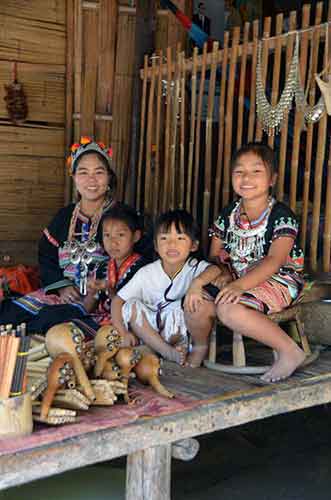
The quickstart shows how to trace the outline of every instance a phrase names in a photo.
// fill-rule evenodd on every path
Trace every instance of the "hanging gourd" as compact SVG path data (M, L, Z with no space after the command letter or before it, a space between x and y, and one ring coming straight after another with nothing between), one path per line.
M15 61L13 69L13 82L8 85L4 85L6 94L4 98L6 102L6 106L10 120L16 125L20 125L26 120L28 112L27 100L23 89L23 85L18 81L17 76L17 64Z

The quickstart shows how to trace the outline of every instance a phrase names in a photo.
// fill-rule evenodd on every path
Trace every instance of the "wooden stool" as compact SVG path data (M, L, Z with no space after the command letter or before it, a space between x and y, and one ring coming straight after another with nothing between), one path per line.
M204 361L204 366L210 369L225 373L242 374L262 374L269 370L271 366L250 366L246 365L246 358L245 347L242 335L235 332L233 334L232 354L233 360L233 364L222 364L216 362L216 324L210 334L209 355L209 359ZM291 336L298 342L300 346L306 354L306 358L302 366L308 365L319 357L319 351L316 349L312 352L307 338L304 332L304 325L300 318L300 313L301 303L296 303L288 308L276 313L268 315L268 318L278 324L289 323L290 327Z

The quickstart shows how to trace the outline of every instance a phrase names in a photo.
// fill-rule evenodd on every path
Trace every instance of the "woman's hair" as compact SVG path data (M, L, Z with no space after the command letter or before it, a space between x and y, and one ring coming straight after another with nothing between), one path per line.
M96 155L105 167L109 175L109 180L108 184L109 188L109 196L113 196L116 191L117 185L117 179L116 175L114 171L110 166L109 161L101 154L97 151L92 150L88 150L88 151L82 153L76 160L75 170L74 174L74 176L76 172L80 162L82 158L92 154Z
M116 203L114 206L105 212L102 218L102 224L110 220L120 221L126 224L132 232L139 230L143 231L144 227L144 219L135 209L128 205L123 203Z
M278 168L276 159L274 151L267 145L262 143L256 142L251 142L244 146L239 149L234 155L232 159L231 166L231 172L232 172L239 158L245 154L249 153L253 153L261 159L264 164L269 170L271 176L277 173Z

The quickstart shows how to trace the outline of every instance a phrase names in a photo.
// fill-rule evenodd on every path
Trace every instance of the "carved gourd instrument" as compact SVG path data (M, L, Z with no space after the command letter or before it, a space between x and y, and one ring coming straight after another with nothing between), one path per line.
M47 387L43 397L40 415L42 419L46 419L47 417L54 398L57 391L61 388L67 387L71 389L75 387L74 366L74 361L72 356L67 353L62 353L55 357L48 369L47 380Z
M141 355L139 351L130 347L120 348L115 357L116 362L120 368L121 372L121 380L127 389L131 372L136 365L141 359ZM124 397L125 402L129 402L128 392Z
M106 362L115 356L119 350L122 343L121 337L115 328L111 325L103 325L97 332L96 336L94 340L94 344L96 357L96 362L95 366L94 371L96 377L100 377L102 375Z
M46 347L49 354L53 358L62 353L66 353L72 355L75 374L79 383L81 386L84 393L91 402L96 398L84 368L82 359L84 359L84 351L86 348L85 337L82 331L72 323L61 323L63 324L56 325L49 329L46 335Z
M138 380L143 383L151 386L156 392L162 396L169 398L173 398L175 395L169 391L161 384L158 376L163 374L160 365L160 358L156 354L149 352L144 352L141 359L134 368L134 372L135 372Z
M121 377L121 372L120 368L117 364L113 359L110 359L105 362L103 370L101 374L101 378L104 379L108 381L119 380Z

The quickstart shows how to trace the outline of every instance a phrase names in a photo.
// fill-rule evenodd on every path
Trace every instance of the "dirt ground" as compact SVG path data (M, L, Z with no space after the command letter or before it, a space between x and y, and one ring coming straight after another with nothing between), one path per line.
M201 447L199 454L192 462L173 461L172 482L172 500L331 500L331 405L325 405L320 407L271 418L224 431L214 433L199 439ZM115 461L96 465L0 492L0 500L125 500L125 459Z

